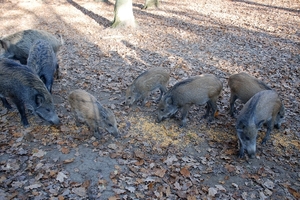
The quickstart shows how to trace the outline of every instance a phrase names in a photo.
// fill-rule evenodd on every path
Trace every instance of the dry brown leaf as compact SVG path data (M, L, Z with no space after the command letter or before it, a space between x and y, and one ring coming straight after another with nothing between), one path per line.
M63 147L62 146L61 151L63 154L68 154L70 151L68 147Z
M236 170L235 166L228 164L226 164L225 167L226 168L229 173L230 171L230 173L235 171Z
M190 177L190 170L189 172L188 168L185 167L181 169L180 172L183 176L188 177Z
M141 159L136 162L135 161L135 165L140 166L144 164L144 160Z
M300 193L294 189L290 187L287 187L288 191L297 199L299 199L300 197Z
M163 168L157 168L155 169L154 170L154 174L159 177L163 178L167 170Z
M87 180L83 182L82 187L86 188L87 189L88 189L91 183L91 181L89 180Z
M64 160L63 163L65 164L72 163L75 159L76 158L72 158L70 159Z
M116 196L111 196L113 197L109 197L108 200L118 200L121 199Z
M58 200L64 200L64 196L60 195L58 196Z

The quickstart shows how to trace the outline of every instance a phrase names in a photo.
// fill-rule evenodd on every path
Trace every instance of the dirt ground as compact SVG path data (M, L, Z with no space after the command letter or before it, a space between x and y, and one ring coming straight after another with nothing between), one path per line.
M110 29L113 18L114 1L86 1L0 0L0 36L4 36L26 29L41 29L63 37L64 44L58 53L60 69L60 79L55 80L53 87L53 97L56 109L62 124L58 126L51 126L37 117L27 113L31 126L25 129L21 125L19 115L15 107L11 112L0 106L0 199L145 199L300 199L300 139L299 95L300 81L300 2L296 0L267 0L263 1L221 0L173 1L167 0L161 1L160 7L141 11L144 1L133 1L133 11L137 24L136 28ZM218 102L219 113L212 124L201 118L205 110L205 106L195 106L189 111L187 128L178 128L180 113L174 118L159 123L155 123L157 103L155 101L157 94L153 93L145 107L138 106L130 107L124 105L126 87L143 71L158 66L168 69L171 77L168 87L191 76L207 73L215 74L223 83L223 90ZM286 108L285 120L280 129L275 129L266 145L262 146L260 142L266 128L261 129L258 140L256 159L237 158L238 146L235 128L236 119L231 118L228 114L230 92L227 84L229 75L243 71L261 79L278 92ZM114 111L122 137L117 140L103 130L103 139L97 140L93 137L86 126L76 127L67 98L70 91L80 88L92 93L105 106ZM237 101L236 105L239 111L243 105Z

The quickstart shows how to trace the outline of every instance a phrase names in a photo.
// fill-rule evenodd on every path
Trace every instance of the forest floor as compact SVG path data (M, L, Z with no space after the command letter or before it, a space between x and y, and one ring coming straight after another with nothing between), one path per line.
M133 1L133 11L138 26L134 29L110 29L113 18L114 1L53 0L0 0L1 26L0 35L5 36L26 29L39 29L63 36L64 44L58 53L60 69L60 79L54 81L53 96L57 112L62 122L61 126L51 126L29 113L27 113L31 126L25 129L21 126L19 114L14 105L14 110L8 111L1 105L0 110L0 199L110 199L277 199L300 199L300 94L300 2L296 0L232 0L162 1L160 7L141 11L144 1ZM124 105L126 87L143 71L158 66L168 69L171 76L168 89L177 82L192 76L208 73L216 75L223 82L223 90L218 102L219 116L210 124L200 118L204 114L205 106L194 106L189 112L187 128L178 128L179 118L166 120L159 124L155 122L157 104L154 100L155 94L149 100L145 107L129 107ZM265 127L260 131L257 143L257 151L255 159L237 158L238 144L235 128L236 120L228 116L229 100L228 76L244 71L262 80L279 93L286 109L285 120L280 129L275 129L266 145L262 146L260 142L265 132ZM85 125L76 127L67 97L71 91L80 88L92 93L105 106L114 111L122 137L117 140L103 130L104 138L96 141ZM236 105L239 111L243 105L237 102Z

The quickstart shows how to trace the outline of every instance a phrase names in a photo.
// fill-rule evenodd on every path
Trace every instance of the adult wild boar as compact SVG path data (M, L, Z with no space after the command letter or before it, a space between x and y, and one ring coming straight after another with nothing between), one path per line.
M265 136L262 141L263 145L270 138L270 134L274 127L279 128L283 119L285 111L284 107L278 95L275 91L271 90L265 90L255 94L244 106L239 115L237 119L236 126L237 135L240 143L239 157L244 157L245 149L250 158L254 158L256 151L256 140L259 130L263 124L267 124L267 131Z
M52 46L55 53L58 51L63 42L50 33L46 32L47 31L28 29L30 30L24 30L7 36L0 39L0 46L4 51L4 52L0 57L1 58L8 58L12 59L19 60L21 64L27 64L27 61L30 49L33 44L35 40L39 39L46 40Z
M8 97L12 100L17 107L21 117L21 122L25 127L29 126L25 111L25 105L36 114L44 120L48 121L52 124L59 124L59 119L54 109L53 101L51 96L44 84L40 79L31 69L26 66L21 65L16 62L12 60L6 59L0 59L0 96L3 101L7 102L3 105L6 107L11 107L8 103L5 98Z
M235 74L230 76L229 79L228 83L231 91L230 102L230 111L229 113L233 118L234 114L234 104L236 100L236 99L240 99L243 104L245 104L252 96L261 91L266 90L270 90L272 89L268 86L262 81L244 72L240 72L242 73Z
M139 75L127 89L126 92L126 103L127 105L131 105L139 101L139 100L143 100L142 105L145 105L146 101L146 99L153 90L159 89L160 91L160 98L159 96L158 101L160 100L162 96L167 90L166 86L167 86L169 79L169 75L167 71L163 68L161 67L156 67L158 68L154 68L150 69Z
M222 89L222 82L215 76L211 74L205 74L193 77L177 83L164 95L160 102L158 106L158 115L157 122L161 122L163 120L172 116L181 108L182 121L180 127L186 126L188 112L190 108L193 104L198 105L202 105L207 103L207 108L206 113L203 117L205 118L208 117L210 122L214 117L214 115L217 110L217 106L216 102L219 96ZM212 111L209 117L209 115L211 109Z
M90 130L94 132L94 136L98 139L102 137L99 128L100 126L106 130L115 137L120 137L119 131L117 127L117 123L115 117L113 113L110 109L104 107L98 102L96 98L87 92L83 90L78 89L71 92L68 97L69 102L74 113L77 126L81 122L86 122L90 129Z
M53 49L49 42L45 40L37 39L34 43L32 47L30 48L29 55L27 62L27 66L34 70L33 71L37 73L37 74L44 83L49 92L52 93L53 78L56 71L58 77L58 73L59 67L57 61L56 54L55 54Z

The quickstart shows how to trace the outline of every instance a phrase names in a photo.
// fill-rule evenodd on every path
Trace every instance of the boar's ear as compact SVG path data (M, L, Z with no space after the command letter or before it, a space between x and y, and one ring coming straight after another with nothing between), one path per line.
M173 102L172 97L166 97L166 103L168 104L172 104Z
M2 40L0 40L1 47L6 50L8 49L6 42L5 42Z
M36 101L37 106L40 106L44 101L45 100L43 96L38 94L37 94L35 98L35 103Z
M263 125L264 121L265 120L261 120L258 124L257 127L261 127Z

